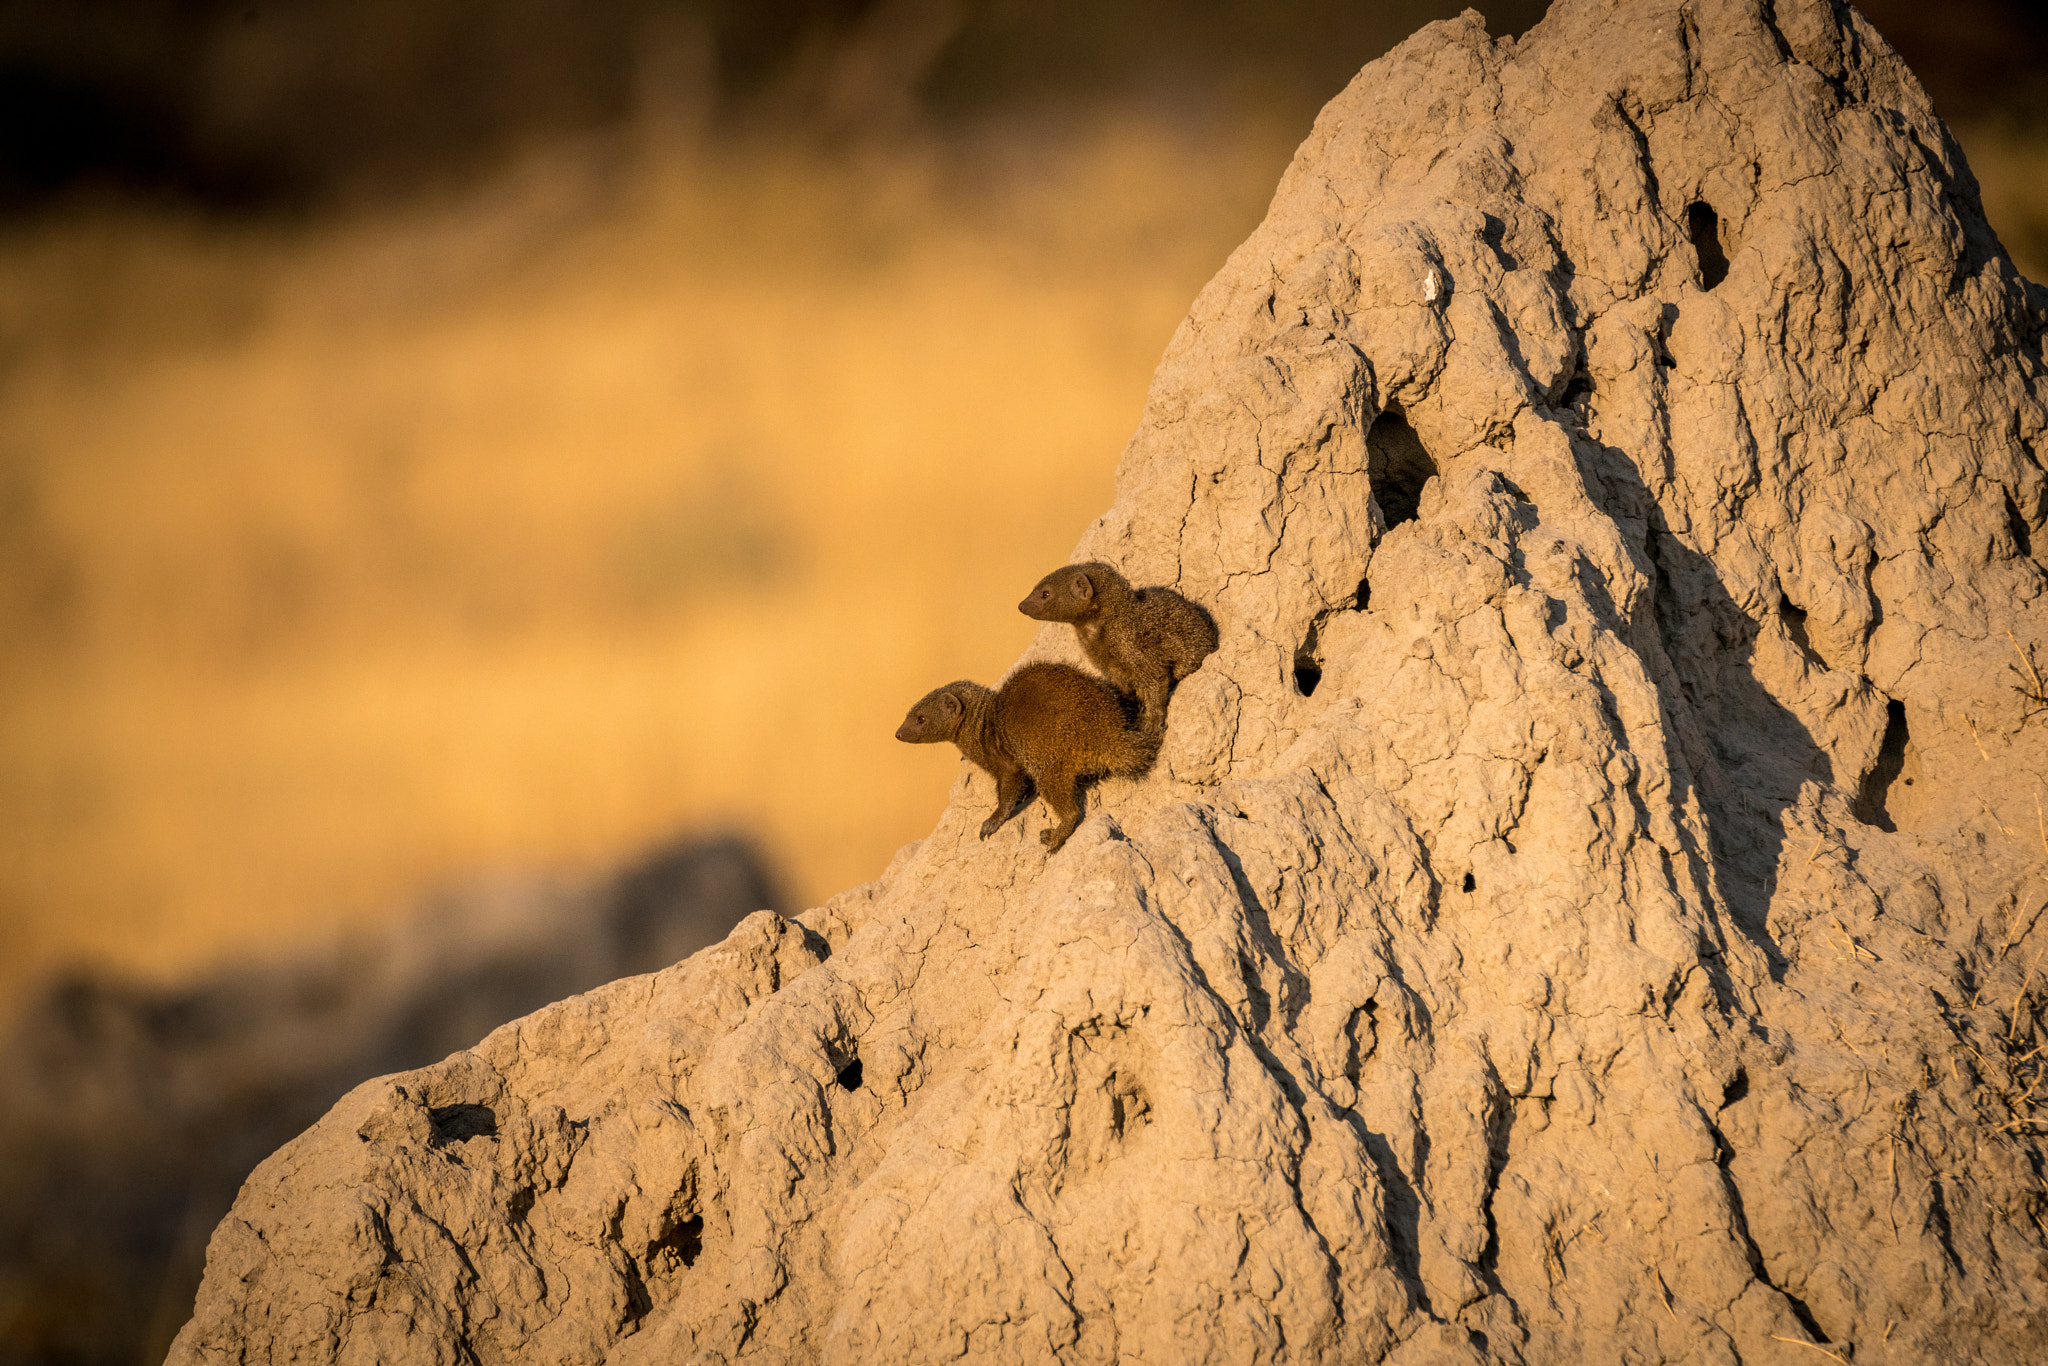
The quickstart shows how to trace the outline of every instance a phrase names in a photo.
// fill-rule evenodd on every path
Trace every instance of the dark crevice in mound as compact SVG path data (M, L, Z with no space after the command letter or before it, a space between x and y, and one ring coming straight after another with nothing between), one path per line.
M431 1109L429 1115L433 1128L432 1144L437 1147L446 1143L463 1141L471 1138L496 1136L497 1130L497 1117L489 1107L476 1104L459 1104Z
M1807 628L1808 613L1792 602L1788 596L1781 593L1779 608L1781 617L1789 636L1810 665L1823 669L1832 668L1827 660L1813 647Z
M1520 262L1505 244L1506 226L1502 220L1490 213L1482 217L1482 239L1505 270L1512 271L1520 268Z
M1878 756L1872 768L1861 781L1851 812L1857 820L1887 832L1895 832L1897 828L1888 810L1889 795L1904 768L1910 740L1903 702L1893 699L1887 703L1887 725Z
M841 1088L849 1092L858 1091L862 1085L863 1073L861 1060L856 1056L837 1072L836 1081Z
M1584 416L1585 402L1592 392L1593 385L1586 369L1587 364L1586 337L1582 330L1573 336L1574 349L1567 363L1550 383L1547 397L1553 408L1572 412L1580 417Z
M704 1223L702 1216L696 1216L679 1223L660 1241L650 1248L650 1260L657 1254L665 1251L673 1254L685 1268L693 1266L702 1250L702 1234Z
M1696 200L1686 207L1687 230L1696 255L1700 285L1703 290L1711 291L1726 278L1730 266L1719 236L1719 217L1713 208L1703 201Z
M1427 482L1438 474L1438 466L1402 413L1390 408L1381 414L1367 433L1368 475L1374 497L1389 529L1418 517L1420 500Z
M1709 1122L1708 1128L1716 1146L1716 1157L1733 1222L1733 1231L1744 1250L1751 1273L1757 1281L1779 1294L1813 1343L1829 1344L1833 1340L1820 1326L1805 1302L1774 1282L1769 1275L1765 1260L1748 1226L1742 1192L1731 1171L1734 1154L1732 1147L1719 1127Z
M2005 505L2009 532L2020 558L2032 559L2033 555L2031 534L2026 521L2009 491L2005 495Z
M1594 386L1589 376L1581 369L1575 370L1566 384L1559 400L1559 406L1572 411L1582 418L1585 414L1587 406L1594 392Z
M1500 1233L1495 1204L1510 1154L1510 1134L1516 1118L1514 1100L1508 1096L1497 1076L1489 1075L1485 1129L1487 1144L1487 1165L1486 1184L1481 1206L1487 1237L1474 1268L1481 1282L1492 1292L1505 1300L1514 1323L1519 1327L1522 1322L1521 1308L1499 1277Z
M1929 1219L1946 1259L1958 1273L1964 1269L1955 1246L1953 1230L1942 1181L1937 1177L1929 1181Z
M1725 1086L1720 1109L1724 1110L1746 1098L1749 1091L1749 1084L1746 1069L1738 1067L1734 1075Z
M1656 366L1663 369L1677 369L1677 362L1669 347L1669 336L1678 319L1678 308L1668 304L1661 307L1656 330L1652 337L1653 360Z
M1112 1088L1111 1101L1111 1125L1114 1137L1121 1140L1152 1123L1152 1108L1144 1088L1135 1080L1113 1073L1109 1080Z
M1775 0L1763 0L1759 10L1759 17L1772 40L1781 61L1790 62L1797 60L1779 25L1776 13Z
M703 1218L697 1216L674 1225L661 1237L647 1246L645 1255L637 1263L629 1258L624 1265L626 1302L624 1319L626 1324L638 1324L654 1309L654 1300L647 1284L647 1273L659 1276L665 1271L672 1271L677 1264L684 1268L692 1267L702 1251Z

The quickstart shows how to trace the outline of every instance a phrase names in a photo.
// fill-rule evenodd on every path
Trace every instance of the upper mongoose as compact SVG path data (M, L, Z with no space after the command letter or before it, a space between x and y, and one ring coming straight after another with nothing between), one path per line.
M1158 736L1129 729L1119 697L1100 680L1065 664L1033 663L1019 668L996 692L971 681L957 681L930 692L911 708L895 737L910 744L949 741L997 780L996 808L979 829L984 840L1020 809L1034 784L1060 821L1039 836L1050 851L1057 851L1081 822L1079 779L1092 775L1137 775L1149 768L1158 750Z
M1217 629L1207 610L1165 586L1134 589L1120 572L1105 563L1069 565L1046 576L1018 608L1033 619L1073 623L1087 657L1119 689L1136 694L1141 706L1140 729L1155 735L1163 731L1168 698L1175 683L1193 672L1218 645Z

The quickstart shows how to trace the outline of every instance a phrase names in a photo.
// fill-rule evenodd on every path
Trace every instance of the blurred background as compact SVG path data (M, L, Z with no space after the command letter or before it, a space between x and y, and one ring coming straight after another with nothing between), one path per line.
M902 710L937 682L999 676L1032 635L1013 605L1105 506L1152 368L1195 293L1254 224L1315 112L1364 63L1457 2L961 0L0 0L0 1013L18 1021L0 1065L0 1176L0 1363L157 1360L189 1309L205 1238L248 1168L362 1077L439 1057L516 1012L687 953L760 905L795 911L870 877L933 822L959 764L952 749L894 743ZM1990 218L2025 275L2048 276L2048 21L2026 3L1877 0L1862 7L1919 73L1974 165ZM1481 3L1494 33L1526 30L1543 3Z

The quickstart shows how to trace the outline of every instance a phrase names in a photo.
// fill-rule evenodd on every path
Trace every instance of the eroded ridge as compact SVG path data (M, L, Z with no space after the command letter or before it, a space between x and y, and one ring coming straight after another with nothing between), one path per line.
M1854 10L1820 1L1562 2L1521 41L1489 39L1475 15L1430 27L1366 70L1322 114L1258 229L1199 298L1160 368L1111 507L1075 550L1212 607L1221 646L1178 690L1155 772L1103 783L1072 842L1048 860L1035 813L977 840L990 782L965 773L939 826L873 882L791 922L760 914L716 950L535 1014L438 1067L368 1085L258 1171L215 1239L198 1310L172 1359L643 1361L1507 1362L1820 1360L1799 1342L1863 1363L2047 1357L2040 1019L2048 728L2012 676L2048 633L2041 288L2020 280L1982 220L1970 171L1907 70ZM1074 649L1055 627L1033 656Z

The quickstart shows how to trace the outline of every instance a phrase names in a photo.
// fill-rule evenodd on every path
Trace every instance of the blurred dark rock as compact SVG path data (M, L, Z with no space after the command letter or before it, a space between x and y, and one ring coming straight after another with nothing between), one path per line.
M226 970L197 983L165 988L80 972L51 983L20 1012L0 1059L0 1365L158 1362L191 1309L209 1235L250 1170L366 1077L418 1067L476 1042L499 1024L618 977L660 969L721 938L747 913L783 905L757 851L735 838L676 843L596 886L509 879L447 895L380 938L360 938L330 952Z

